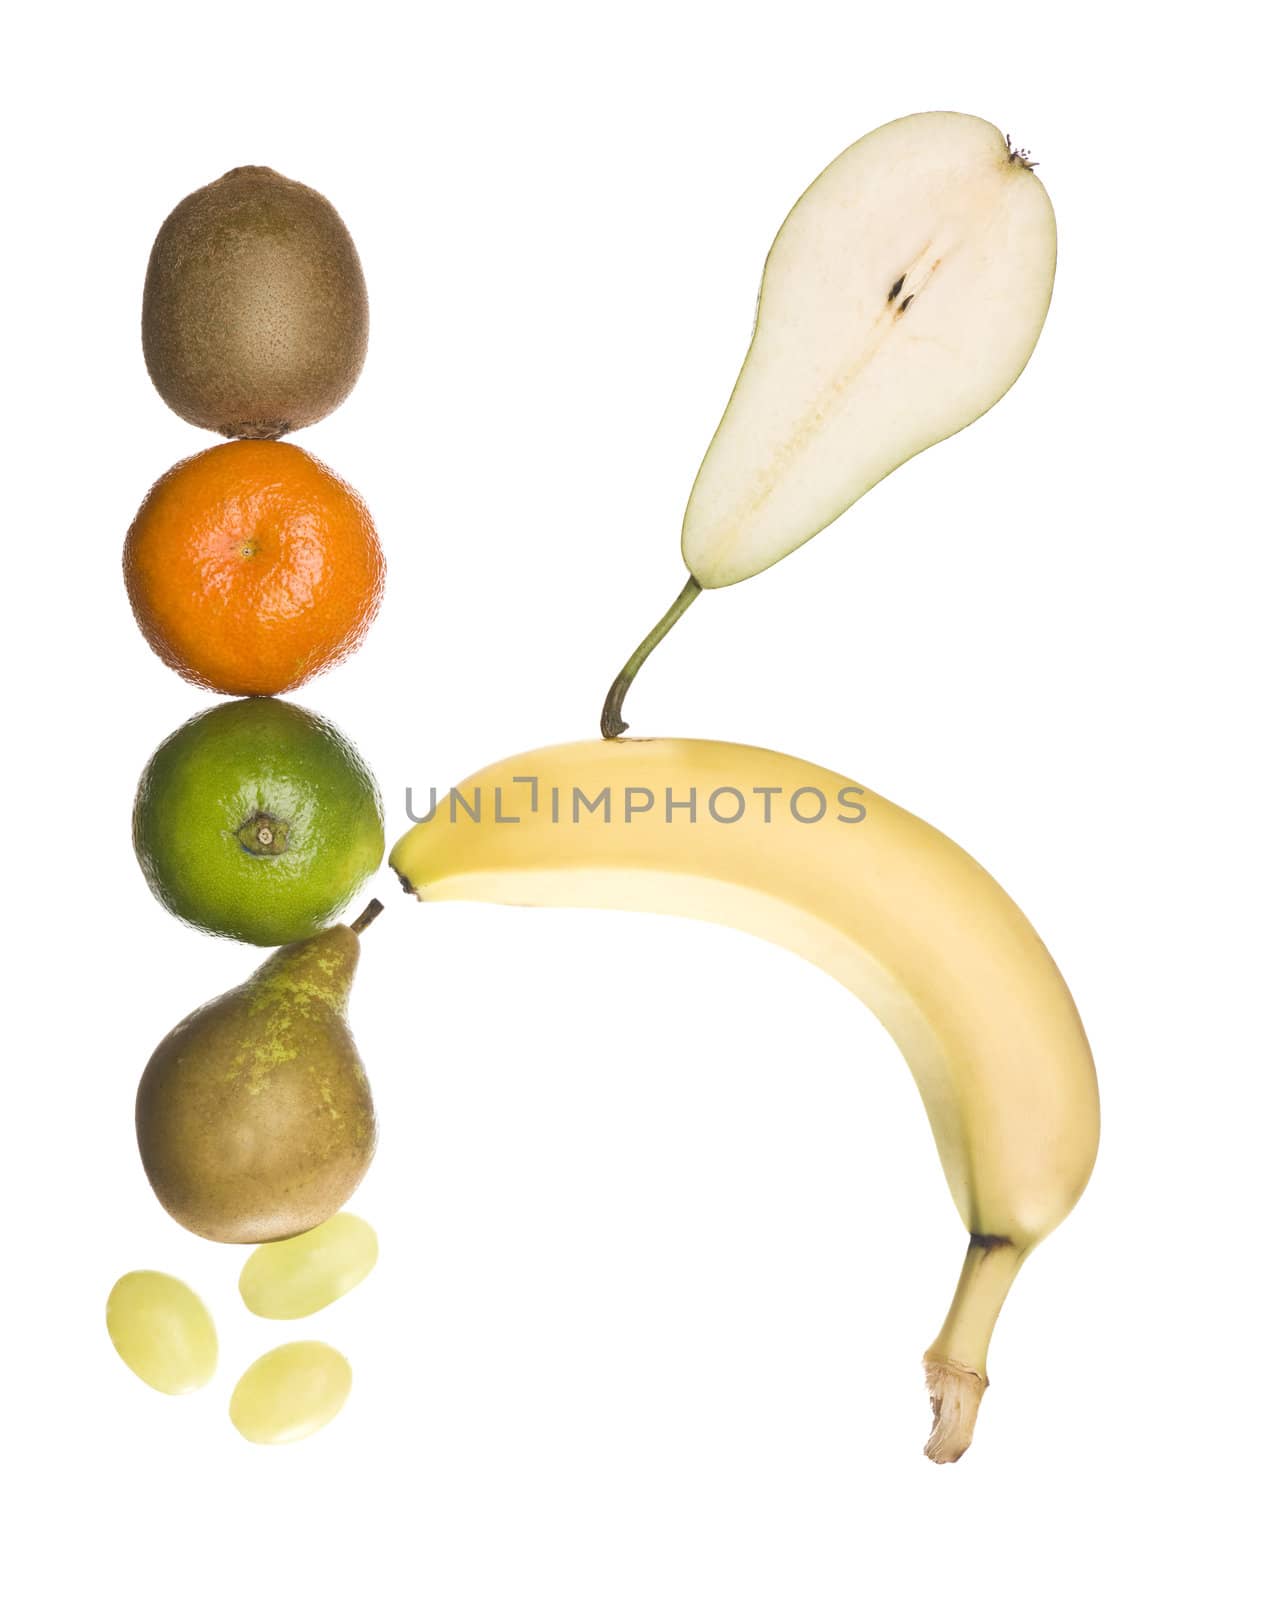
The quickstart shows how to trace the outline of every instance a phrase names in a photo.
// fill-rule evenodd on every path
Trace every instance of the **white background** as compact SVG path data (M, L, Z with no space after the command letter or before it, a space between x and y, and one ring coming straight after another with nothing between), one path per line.
M2 1559L14 1594L425 1595L450 1600L1053 1594L1244 1593L1257 1452L1257 1077L1257 347L1257 135L1244 129L1250 51L1225 7L1060 7L800 4L768 6L33 7L6 39L7 464L4 495L7 1009L4 1449L15 1475ZM344 408L297 438L367 497L390 560L386 606L360 654L295 697L338 721L377 770L397 835L405 785L449 784L498 756L592 733L607 679L683 581L676 533L691 480L744 353L764 251L790 203L844 145L892 116L937 107L983 114L1033 150L1058 213L1062 257L1046 333L1017 388L978 425L900 469L811 545L755 581L702 599L632 692L633 730L767 743L833 767L928 818L977 855L1026 909L1078 998L1101 1071L1105 1137L1082 1205L1027 1266L1000 1321L975 1447L955 1468L928 1465L919 1360L948 1303L965 1244L910 1076L872 1017L820 973L739 934L661 919L415 906L382 874L388 912L368 936L353 1015L383 1124L379 1158L353 1206L380 1230L381 1265L361 1290L304 1327L353 1361L354 1395L332 1428L288 1450L246 1446L225 1415L235 1375L290 1330L253 1320L235 1297L242 1253L184 1235L149 1195L130 1130L135 1079L169 1025L252 969L256 953L181 928L148 896L129 847L131 792L152 746L209 701L150 655L130 617L118 569L124 529L153 478L212 441L169 413L147 382L138 339L141 285L153 232L181 196L239 163L266 163L327 193L358 241L373 302L369 362ZM102 1321L113 1278L142 1265L186 1276L216 1313L223 1351L215 1384L180 1402L150 1393L114 1357Z

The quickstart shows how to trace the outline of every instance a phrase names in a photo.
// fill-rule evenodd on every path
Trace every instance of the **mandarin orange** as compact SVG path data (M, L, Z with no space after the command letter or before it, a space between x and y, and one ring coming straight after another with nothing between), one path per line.
M241 440L215 446L178 464L153 484L125 538L124 573L133 610L145 639L168 665L194 683L229 696L272 695L292 690L357 648L380 606L385 564L368 508L345 482L300 447L280 441Z

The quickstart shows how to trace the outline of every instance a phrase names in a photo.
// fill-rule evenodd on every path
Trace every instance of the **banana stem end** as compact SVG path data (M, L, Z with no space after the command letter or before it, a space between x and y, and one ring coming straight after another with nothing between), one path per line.
M950 1464L960 1459L971 1443L981 1400L987 1385L986 1378L956 1362L941 1362L927 1357L924 1366L933 1409L934 1425L923 1453L936 1464Z
M934 1427L924 1453L938 1464L957 1461L970 1444L982 1395L988 1385L986 1362L990 1340L1004 1300L1030 1248L998 1235L973 1233L952 1304L940 1333L925 1355L925 1369L934 1412Z

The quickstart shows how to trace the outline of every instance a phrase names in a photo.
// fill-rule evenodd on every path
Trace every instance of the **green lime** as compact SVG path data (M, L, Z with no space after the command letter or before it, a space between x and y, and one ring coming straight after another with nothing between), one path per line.
M385 844L381 801L373 776L353 747L330 722L283 699L253 698L224 703L189 720L157 749L141 777L134 808L133 835L137 856L155 895L174 915L204 930L264 947L308 938L331 920L381 863Z

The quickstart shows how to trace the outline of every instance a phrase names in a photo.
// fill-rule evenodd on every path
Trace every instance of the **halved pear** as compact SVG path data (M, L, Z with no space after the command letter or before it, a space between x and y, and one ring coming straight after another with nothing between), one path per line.
M970 115L940 112L912 115L884 125L849 147L810 186L787 216L767 257L752 343L729 402L697 475L685 514L681 547L690 576L677 600L633 654L608 692L601 730L609 738L623 732L622 699L641 664L703 589L728 586L761 572L813 537L897 466L977 419L1013 385L1037 342L1050 301L1056 261L1056 228L1051 204L1028 159L994 125Z
M924 113L893 121L860 139L825 169L788 214L767 257L752 343L726 410L700 468L685 514L682 545L686 565L702 588L724 587L762 572L823 529L898 465L978 419L1010 388L1033 352L1049 306L1056 261L1056 225L1047 193L1026 160L990 122L957 113Z

